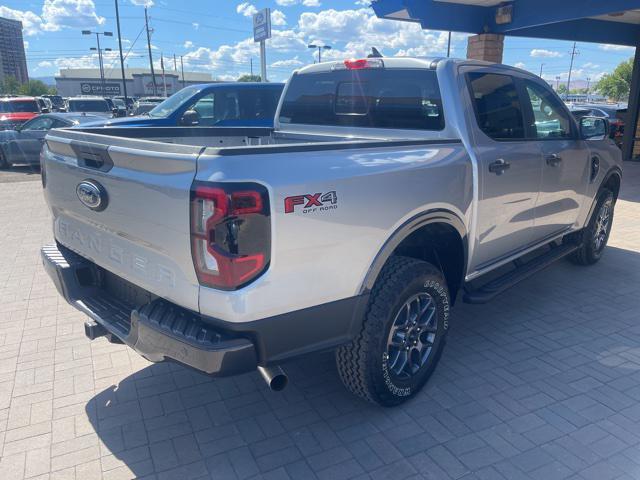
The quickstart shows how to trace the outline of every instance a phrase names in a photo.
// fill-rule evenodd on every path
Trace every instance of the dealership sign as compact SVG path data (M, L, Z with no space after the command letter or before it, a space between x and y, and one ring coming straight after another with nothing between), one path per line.
M121 89L121 85L117 83L104 83L104 92L102 88L102 84L98 82L96 83L82 82L80 85L82 95L120 95Z
M259 42L271 38L271 25L270 8L264 8L253 15L253 33L255 42Z

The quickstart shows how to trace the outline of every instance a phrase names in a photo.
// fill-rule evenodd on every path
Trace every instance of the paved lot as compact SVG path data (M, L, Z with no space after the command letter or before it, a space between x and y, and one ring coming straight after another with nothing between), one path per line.
M216 381L171 364L151 365L125 348L100 340L90 343L83 335L83 316L62 302L40 266L38 247L51 239L49 215L43 201L37 175L27 175L26 171L0 174L0 478L76 479L173 478L213 478L328 479L355 478L574 479L640 479L640 165L628 165L609 249L599 265L585 269L561 262L487 306L456 305L450 340L439 367L425 391L402 408L380 410L349 396L339 383L331 355L322 354L288 366L290 386L283 394L270 393L256 374Z

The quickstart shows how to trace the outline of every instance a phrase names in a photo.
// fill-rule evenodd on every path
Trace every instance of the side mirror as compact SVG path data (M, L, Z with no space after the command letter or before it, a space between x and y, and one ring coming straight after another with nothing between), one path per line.
M580 133L583 139L588 140L601 140L607 138L609 130L609 123L606 118L594 117L584 117L580 119Z
M200 117L197 111L193 110L185 111L180 120L180 125L185 126L195 126L199 124Z

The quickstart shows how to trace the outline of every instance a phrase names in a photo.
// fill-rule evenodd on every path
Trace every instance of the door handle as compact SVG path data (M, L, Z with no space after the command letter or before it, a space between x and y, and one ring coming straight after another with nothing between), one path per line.
M489 171L498 175L498 176L503 174L505 170L509 169L510 167L510 163L505 161L504 159L499 159L489 164Z
M546 164L553 167L560 165L559 164L561 163L562 159L559 155L555 154L550 154L545 157Z

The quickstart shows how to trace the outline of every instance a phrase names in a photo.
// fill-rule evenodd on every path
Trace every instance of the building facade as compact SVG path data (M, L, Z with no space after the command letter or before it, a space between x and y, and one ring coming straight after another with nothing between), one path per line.
M4 81L6 77L13 77L21 83L26 83L29 81L25 51L22 33L22 22L15 20L0 17L0 81Z
M59 73L55 78L58 94L66 97L80 95L120 96L124 95L121 72L120 68L105 69L104 85L98 68L84 68L82 69L61 69ZM184 72L184 83L181 74L173 71L165 73L164 78L161 73L156 72L155 77L156 88L154 93L153 77L148 69L131 68L125 70L127 94L134 97L161 96L168 96L176 92L185 86L204 83L211 83L213 80L210 73L196 72Z

